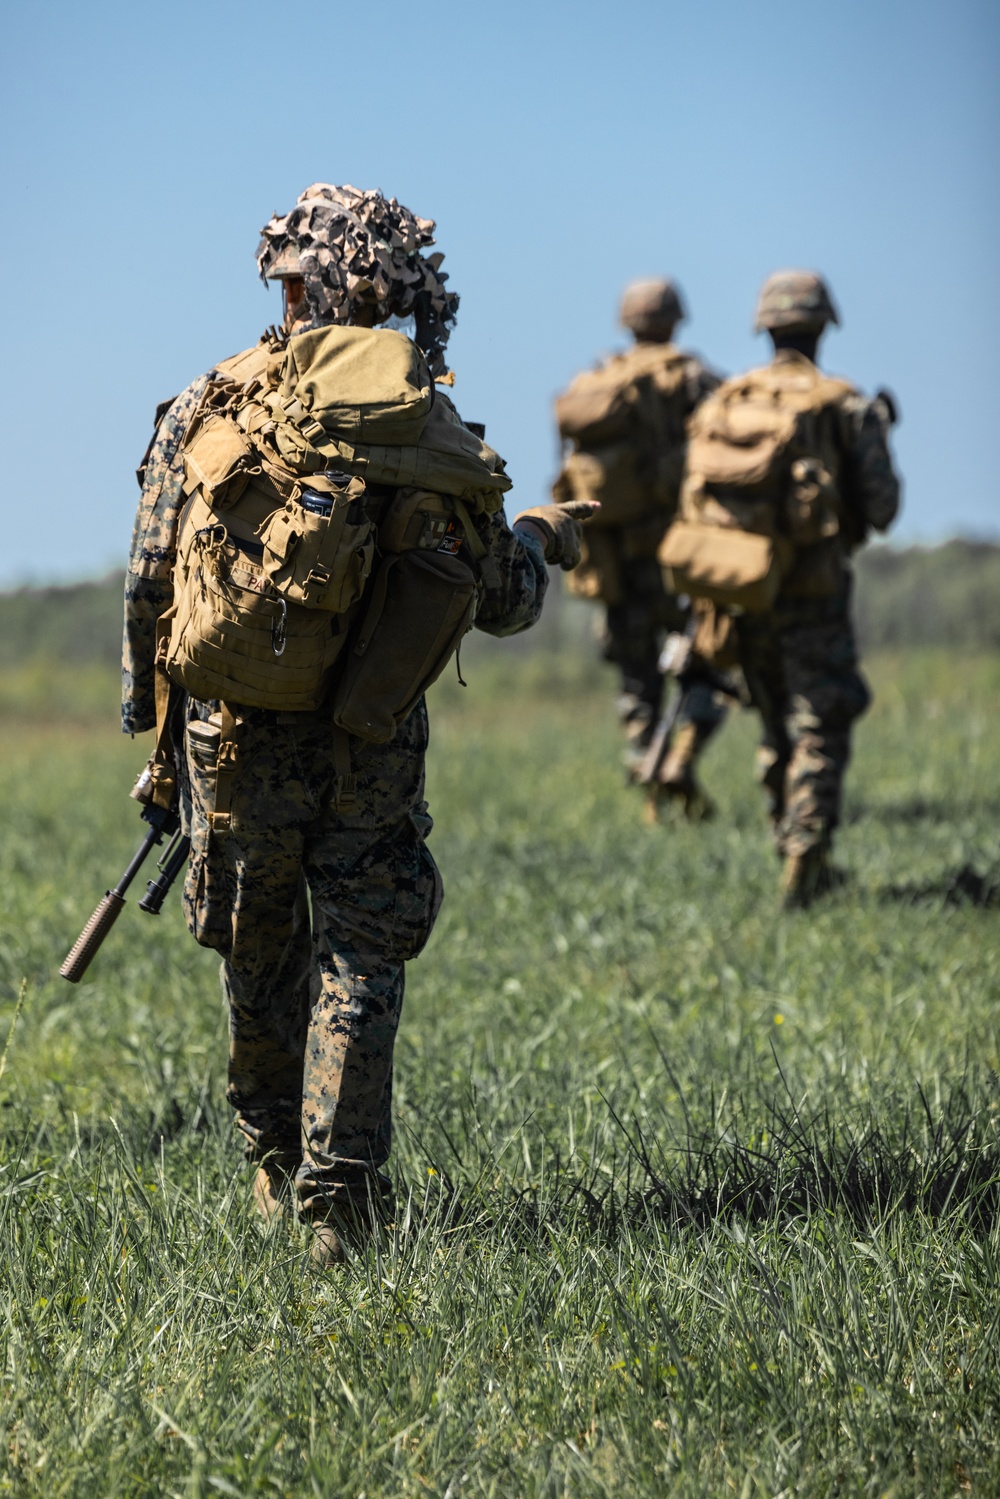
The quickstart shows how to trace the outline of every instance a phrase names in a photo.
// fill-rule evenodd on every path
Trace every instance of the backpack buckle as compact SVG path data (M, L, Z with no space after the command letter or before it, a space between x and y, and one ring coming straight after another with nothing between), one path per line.
M334 805L339 812L349 814L356 811L358 806L357 777L353 773L337 777L334 784Z

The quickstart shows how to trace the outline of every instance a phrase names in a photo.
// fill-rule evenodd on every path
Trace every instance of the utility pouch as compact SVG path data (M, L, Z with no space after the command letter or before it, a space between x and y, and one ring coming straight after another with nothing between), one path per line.
M376 743L388 742L430 685L438 678L473 622L477 600L476 574L459 556L433 551L413 550L385 557L373 580L369 605L348 653L333 699L333 720L348 733Z
M701 525L695 522L677 521L668 530L658 552L658 560L666 572L666 588L674 594L684 594L755 613L766 613L773 605L792 555L791 545L783 537L773 537L732 527Z
M222 523L191 532L182 545L175 588L176 609L164 665L170 678L199 700L223 700L280 711L310 711L320 706L328 686L330 671L346 640L347 617L289 603L274 590L262 564L263 547L231 538Z
M297 498L287 499L283 507L275 511L257 532L263 545L263 570L275 591L292 604L336 614L345 612L359 599L370 572L374 554L374 529L364 506L365 484L359 477L321 475Z
M215 509L224 509L234 503L244 491L250 478L261 473L261 464L246 433L230 418L220 413L209 410L196 413L184 439L185 493L191 495L199 486L206 501Z
M384 553L400 553L417 549L435 551L446 543L449 534L455 534L460 540L462 535L461 525L456 525L456 510L453 501L445 496L426 489L407 487L397 491L379 527L379 549Z

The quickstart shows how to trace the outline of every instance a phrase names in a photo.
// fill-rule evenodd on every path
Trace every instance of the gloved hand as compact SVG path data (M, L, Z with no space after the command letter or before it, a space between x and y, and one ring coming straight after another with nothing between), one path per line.
M599 502L580 500L562 504L551 504L533 507L519 514L514 521L515 531L522 522L527 523L523 529L536 528L544 536L546 562L558 565L564 570L571 570L579 564L581 555L582 524L587 521L601 508Z

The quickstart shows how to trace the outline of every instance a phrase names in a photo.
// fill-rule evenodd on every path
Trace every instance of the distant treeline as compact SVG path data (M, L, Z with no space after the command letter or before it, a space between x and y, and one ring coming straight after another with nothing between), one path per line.
M861 554L856 563L856 618L863 649L939 646L968 649L1000 649L1000 544L957 539L935 547L874 546ZM44 661L117 666L120 660L123 576L118 572L100 581L62 587L22 589L0 594L0 670ZM550 602L540 628L518 643L522 650L580 649L588 644L594 610L564 596Z
M939 546L898 549L885 545L874 546L859 555L856 566L856 617L860 639L864 648L919 646L942 646L972 649L1000 649L1000 544L956 539Z

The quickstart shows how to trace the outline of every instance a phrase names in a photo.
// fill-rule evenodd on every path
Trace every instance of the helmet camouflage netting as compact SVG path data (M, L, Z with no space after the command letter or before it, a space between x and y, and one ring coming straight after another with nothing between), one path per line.
M303 278L312 315L322 321L347 322L361 305L375 305L382 317L414 315L417 339L434 376L444 372L443 352L456 317L459 297L444 290L448 275L440 273L443 253L426 256L420 252L434 243L434 221L417 218L409 209L375 191L318 183L308 187L288 214L274 215L263 229L256 257L262 279L298 274Z

